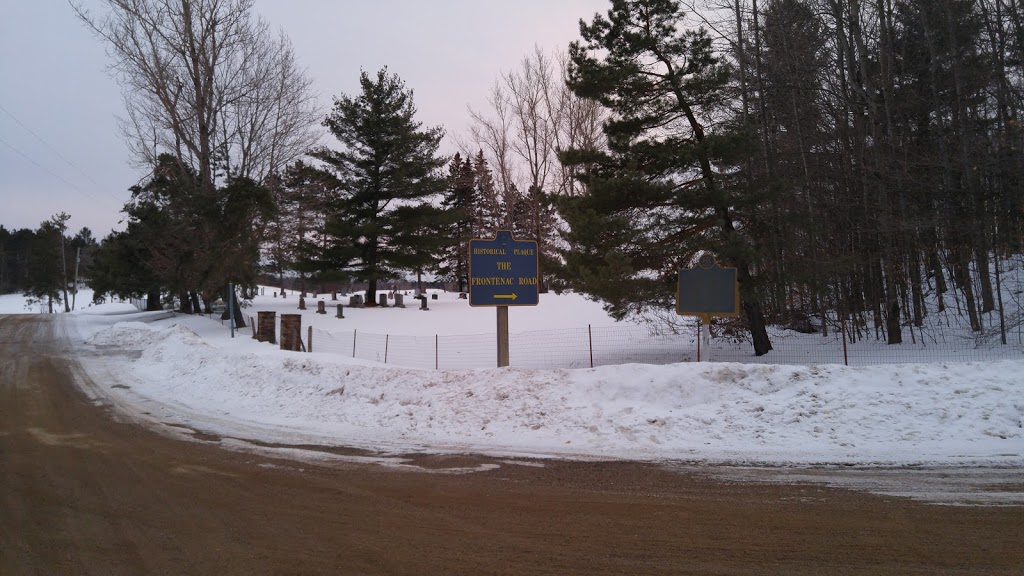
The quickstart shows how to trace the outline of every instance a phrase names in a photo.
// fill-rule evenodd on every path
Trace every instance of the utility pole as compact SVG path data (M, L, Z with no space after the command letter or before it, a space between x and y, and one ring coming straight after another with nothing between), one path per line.
M61 256L63 285L64 305L66 313L70 311L68 300L67 283L67 278L64 235L63 226L58 229L61 239Z
M76 251L76 259L74 280L74 284L72 294L72 310L75 310L76 299L78 288L79 269L80 259L81 247L78 247Z
M6 285L5 278L6 280L6 268L7 256L5 248L3 244L0 244L0 293L2 293Z
M68 299L66 262L65 251L65 238L64 234L67 227L67 222L71 217L62 211L60 214L52 216L49 222L58 233L60 237L61 263L62 268L63 300L65 312L70 312L70 304Z

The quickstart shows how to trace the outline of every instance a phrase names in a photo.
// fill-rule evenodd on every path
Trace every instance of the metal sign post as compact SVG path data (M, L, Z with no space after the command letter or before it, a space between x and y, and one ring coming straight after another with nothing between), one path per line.
M469 244L469 305L476 307L497 307L497 367L508 367L509 361L508 306L536 306L539 302L537 241L516 241L509 230L497 231L494 239L472 239Z
M709 314L699 315L699 321L701 325L700 335L703 342L703 348L704 356L698 360L707 362L711 362L710 331L710 323L711 317Z
M234 287L233 283L229 283L229 306L230 330L231 338L234 338L235 330L234 307Z
M734 317L739 315L739 297L737 269L733 267L719 267L713 255L705 254L700 257L697 266L687 270L679 270L677 289L677 314L697 316L701 324L700 338L703 342L702 351L699 347L699 361L709 361L711 356L710 341L710 322L712 316Z
M509 366L509 358L510 354L508 324L508 306L497 306L497 363L498 367L505 367Z

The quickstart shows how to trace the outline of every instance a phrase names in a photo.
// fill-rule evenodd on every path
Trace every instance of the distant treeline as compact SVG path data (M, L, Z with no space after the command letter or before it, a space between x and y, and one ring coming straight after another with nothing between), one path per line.
M66 301L66 290L71 290L76 268L76 258L80 256L79 269L81 275L89 266L98 245L89 228L83 228L73 236L65 235L67 216L62 214L42 223L36 230L24 228L11 231L0 224L0 294L23 293L39 301L60 305Z

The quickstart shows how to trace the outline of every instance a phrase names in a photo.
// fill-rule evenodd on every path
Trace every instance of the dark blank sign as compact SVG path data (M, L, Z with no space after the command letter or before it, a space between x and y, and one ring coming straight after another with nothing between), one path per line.
M738 284L737 268L720 268L716 264L707 268L699 266L686 270L680 270L677 288L677 315L690 315L739 316Z

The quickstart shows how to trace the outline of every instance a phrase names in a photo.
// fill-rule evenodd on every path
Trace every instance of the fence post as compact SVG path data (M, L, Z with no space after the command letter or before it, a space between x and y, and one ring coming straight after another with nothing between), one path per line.
M312 326L308 326L308 344L307 348L309 353L313 353L313 330Z
M385 346L384 362L386 365L387 361L389 344L389 335L386 335Z
M592 333L591 326L592 325L588 324L588 334L589 348L590 364L590 368L594 368L593 354L593 350Z
M710 332L711 314L703 314L701 318L704 343L704 356L706 357L706 361L711 361L712 352L711 347L711 334Z
M696 323L697 329L697 362L701 362L701 340L702 338L700 322L699 316Z
M355 328L353 331L353 348L352 357L355 358L356 354L356 345L357 331Z
M439 369L439 339L437 334L435 334L435 369Z
M848 360L847 341L846 333L845 312L841 317L841 328L843 344L844 364L845 366L849 366Z

